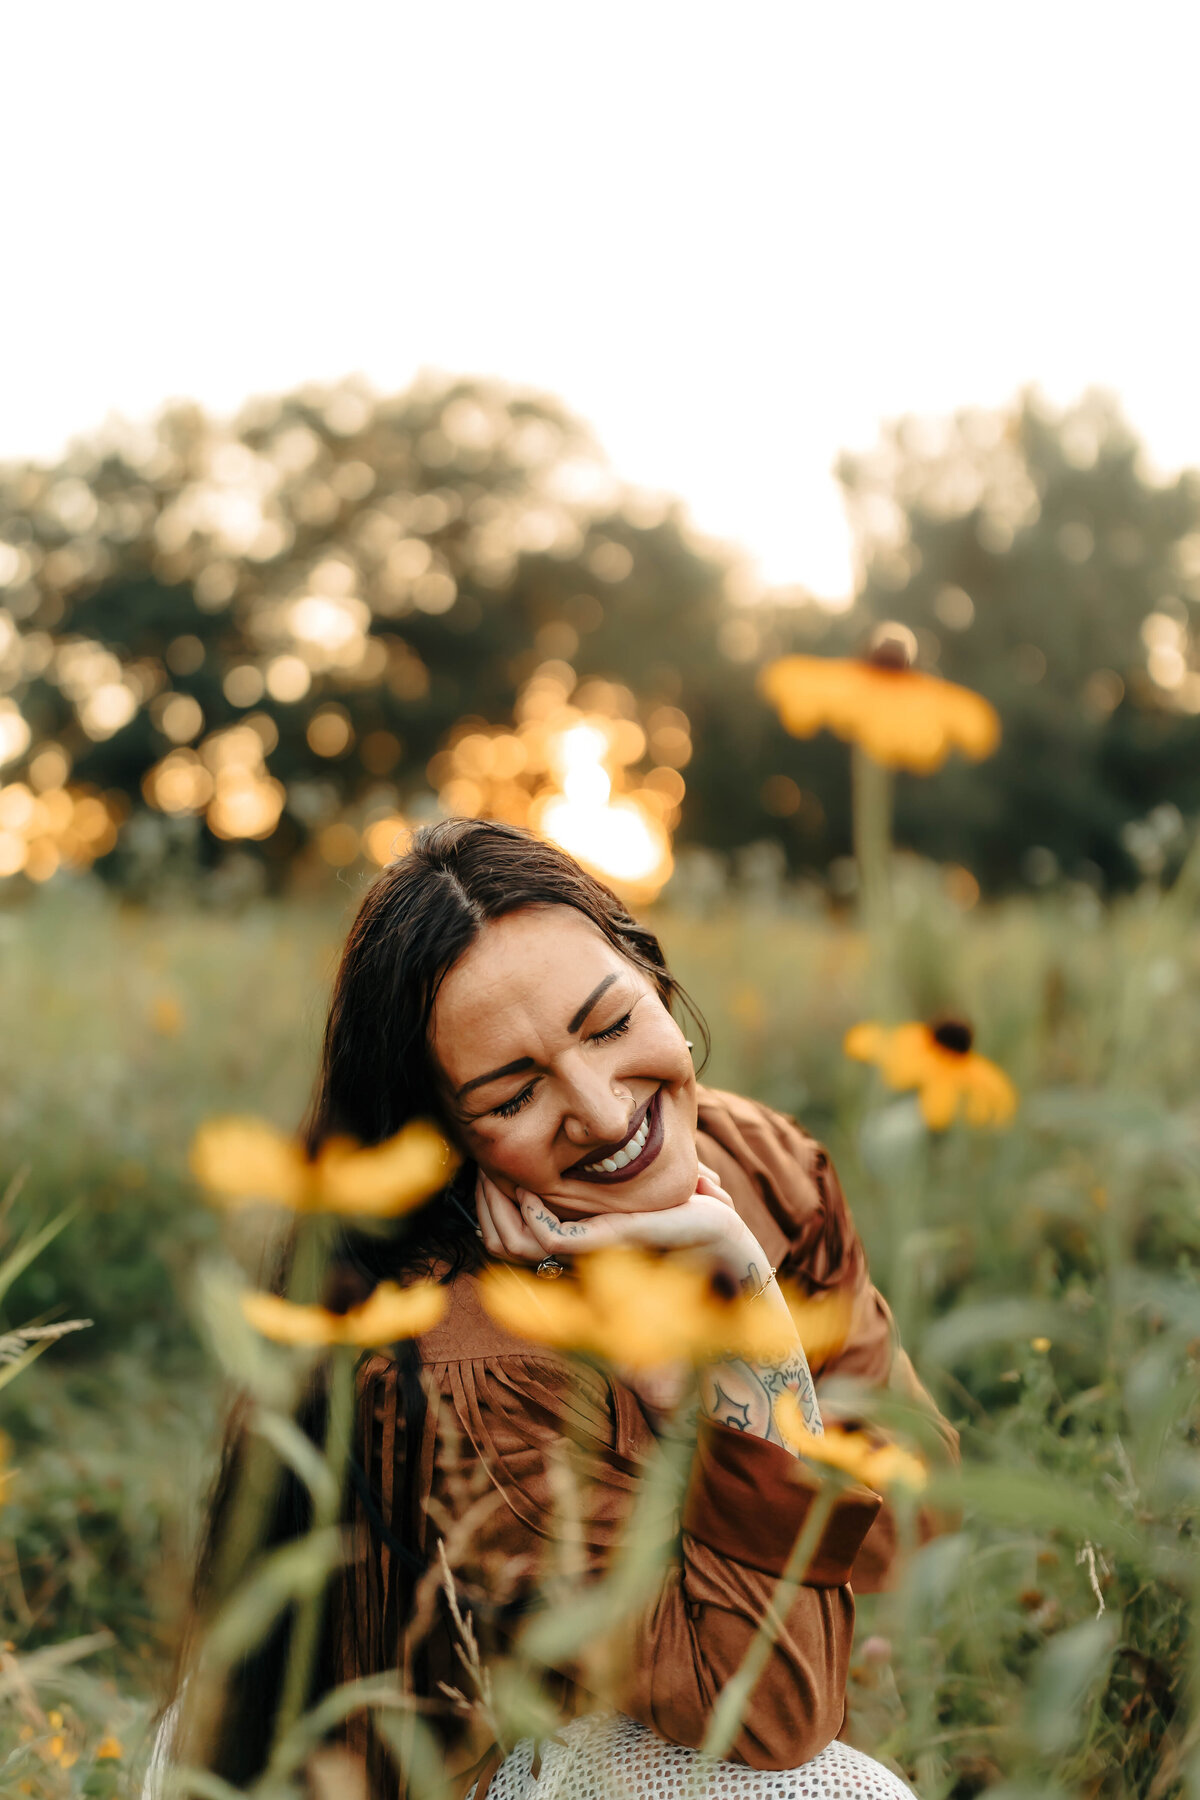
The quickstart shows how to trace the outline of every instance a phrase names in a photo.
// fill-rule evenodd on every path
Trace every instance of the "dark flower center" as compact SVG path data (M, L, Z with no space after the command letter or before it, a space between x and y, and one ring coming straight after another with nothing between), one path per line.
M324 1285L322 1302L327 1311L340 1316L365 1303L373 1291L373 1286L361 1272L346 1265L338 1265L330 1270Z
M737 1278L732 1269L720 1263L712 1272L710 1278L711 1291L716 1298L724 1302L732 1302L739 1296L741 1289Z
M965 1055L970 1052L973 1041L973 1029L964 1021L956 1019L944 1019L931 1026L932 1037L940 1046L958 1055Z
M870 634L862 659L875 668L896 671L907 671L915 665L917 654L917 643L914 633L906 626L898 622L888 621L876 626Z

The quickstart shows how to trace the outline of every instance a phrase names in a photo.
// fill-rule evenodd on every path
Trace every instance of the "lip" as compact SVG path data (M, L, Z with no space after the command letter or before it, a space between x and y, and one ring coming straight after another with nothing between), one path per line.
M604 1185L621 1183L639 1175L655 1160L662 1147L664 1136L661 1102L661 1086L651 1096L636 1116L622 1144L637 1132L646 1116L650 1113L650 1126L645 1143L637 1158L616 1171L590 1170L579 1164L570 1167L562 1173L573 1180ZM589 1153L588 1161L599 1162L622 1146L618 1144L607 1149L602 1148Z

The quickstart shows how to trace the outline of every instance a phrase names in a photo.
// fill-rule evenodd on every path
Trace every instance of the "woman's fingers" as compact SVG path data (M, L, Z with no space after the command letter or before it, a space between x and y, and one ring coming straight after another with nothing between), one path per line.
M503 1257L503 1248L486 1199L481 1190L477 1186L476 1201L476 1209L482 1241L489 1255L496 1257Z
M603 1219L563 1222L540 1197L522 1189L517 1189L521 1214L527 1228L541 1248L541 1256L575 1254L595 1247L607 1240L604 1228L609 1221Z
M732 1198L724 1188L717 1173L706 1165L699 1163L697 1188L698 1192L721 1198L732 1207Z
M546 1253L537 1237L530 1231L519 1207L502 1192L495 1183L481 1173L477 1187L477 1203L485 1244L491 1254L516 1262L540 1261Z

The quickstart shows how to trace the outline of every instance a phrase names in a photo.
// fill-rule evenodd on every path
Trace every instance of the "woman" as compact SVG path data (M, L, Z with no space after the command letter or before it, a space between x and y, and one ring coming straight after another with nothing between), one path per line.
M607 1641L561 1662L553 1681L561 1711L581 1718L543 1748L522 1743L498 1769L486 1707L472 1703L455 1609L469 1609L484 1658L509 1643L561 1551L562 1455L570 1445L575 1513L572 1554L586 1571L602 1571L660 1446L656 1433L671 1371L637 1379L580 1367L499 1327L482 1308L475 1276L489 1259L532 1265L551 1275L571 1256L607 1244L710 1251L786 1321L777 1272L815 1292L844 1291L854 1308L846 1344L824 1371L891 1383L937 1412L898 1346L826 1153L794 1124L756 1103L697 1087L690 1047L670 1009L682 997L655 937L564 853L518 830L489 822L453 820L424 829L365 895L337 975L306 1138L311 1153L333 1133L379 1143L415 1117L435 1117L465 1158L455 1182L389 1236L346 1235L332 1282L345 1305L377 1280L430 1274L449 1285L448 1315L426 1338L361 1363L348 1521L351 1556L333 1586L318 1674L321 1688L396 1668L420 1702L460 1793L502 1800L531 1790L539 1755L615 1772L637 1792L745 1793L804 1794L812 1774L852 1760L863 1792L907 1792L880 1766L835 1741L843 1725L854 1588L881 1586L896 1550L890 1510L860 1488L837 1502L809 1570L782 1622L717 1782L696 1785L694 1762L720 1691L742 1661L819 1486L779 1437L772 1401L787 1388L813 1431L821 1431L820 1405L799 1340L780 1367L726 1359L701 1371L701 1422L676 1553L656 1589ZM263 1765L284 1642L280 1628L238 1674L208 1760L217 1772L244 1782ZM366 1713L350 1722L346 1742L366 1762L372 1799L399 1791L392 1761ZM277 1540L304 1528L303 1496L286 1482L274 1521ZM455 1568L452 1585L438 1580L439 1539ZM228 1480L217 1495L211 1542L217 1542ZM937 1421L950 1454L956 1434ZM318 1432L319 1396L306 1423Z

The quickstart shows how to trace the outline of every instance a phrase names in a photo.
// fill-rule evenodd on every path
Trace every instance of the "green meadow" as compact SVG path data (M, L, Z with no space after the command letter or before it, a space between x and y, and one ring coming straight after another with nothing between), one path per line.
M962 1800L979 1793L1164 1797L1200 1791L1200 1648L1192 1603L1200 1576L1191 1541L1200 1513L1196 1380L1200 1340L1200 1108L1196 1077L1200 975L1195 858L1167 893L1152 884L1106 906L1086 886L962 909L931 865L901 863L893 925L873 940L814 900L726 900L707 913L680 901L655 918L672 963L710 1024L714 1046L704 1078L788 1110L829 1145L872 1265L919 1371L963 1436L962 1526L913 1557L901 1589L863 1602L849 1690L853 1740L904 1773L925 1800ZM288 1128L301 1116L314 1070L325 994L357 893L333 880L328 899L253 902L240 912L134 907L91 885L48 892L0 912L0 1258L49 1222L71 1215L3 1297L0 1327L87 1319L7 1382L0 1403L7 1467L0 1520L1 1683L15 1700L0 1722L0 1790L43 1797L134 1792L147 1724L168 1677L224 1396L195 1308L196 1275L223 1246L254 1266L256 1221L218 1222L190 1184L186 1149L198 1123L216 1113L253 1112ZM1005 1069L1021 1095L1011 1127L928 1133L912 1094L896 1094L842 1052L843 1033L860 1019L928 1019L947 1012L971 1022L977 1051Z

